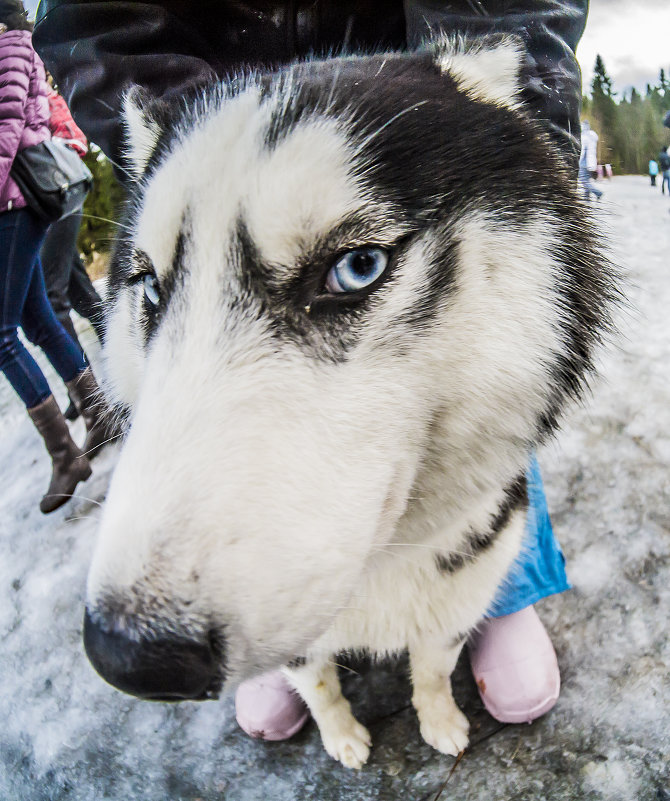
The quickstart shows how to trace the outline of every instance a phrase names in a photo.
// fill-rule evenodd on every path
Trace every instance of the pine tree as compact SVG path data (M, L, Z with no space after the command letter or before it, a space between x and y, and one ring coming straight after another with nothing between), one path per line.
M664 69L661 67L659 75L659 90L663 93L665 93L670 85L670 84L666 78Z
M607 72L602 57L598 53L594 67L594 76L591 83L592 95L602 95L609 98L613 98L612 81Z
M600 137L599 154L601 159L609 163L617 162L612 153L614 142L616 123L616 105L612 88L612 81L607 72L602 57L597 54L594 70L594 77L591 84L592 92L592 115L595 119L590 122L599 121L597 131Z

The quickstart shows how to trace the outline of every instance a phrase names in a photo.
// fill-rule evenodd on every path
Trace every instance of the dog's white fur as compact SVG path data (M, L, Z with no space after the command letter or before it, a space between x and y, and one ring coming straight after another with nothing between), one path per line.
M251 81L248 89L204 113L196 127L185 132L147 182L131 238L152 260L159 282L170 271L177 238L189 210L183 277L154 337L145 343L139 324L142 284L127 286L118 293L108 322L107 375L113 398L131 408L131 427L111 486L88 583L88 608L111 595L124 599L125 613L137 629L179 622L180 630L201 631L213 622L226 627L228 686L304 654L308 664L285 672L311 709L330 755L353 768L367 760L370 739L341 694L332 656L345 648L390 653L409 647L416 707L424 739L440 751L456 755L467 743L468 723L452 700L449 679L465 633L480 620L521 545L526 513L516 511L494 542L475 560L447 576L435 569L435 556L461 551L470 531L486 530L504 498L503 489L524 471L535 434L536 411L549 402L549 358L564 347L559 327L550 223L540 208L520 227L473 208L462 210L455 226L460 258L454 285L425 334L397 344L394 323L426 283L424 264L437 242L420 236L397 268L392 286L377 296L362 335L344 362L308 358L298 343L274 339L263 316L239 308L233 233L240 217L278 284L297 273L302 253L354 211L367 219L369 241L392 244L404 231L351 168L356 155L344 122L313 119L300 124L272 150L262 139L274 104L286 102L280 92L263 100ZM468 93L515 108L520 52L507 42L498 50L442 50L439 63ZM128 105L131 150L138 176L142 175L160 131L131 100Z
M438 62L444 72L450 74L464 91L475 98L512 108L518 108L519 78L519 66L523 55L520 42L512 38L504 40L495 47L488 46L485 40L477 44L460 39L447 40L439 51Z

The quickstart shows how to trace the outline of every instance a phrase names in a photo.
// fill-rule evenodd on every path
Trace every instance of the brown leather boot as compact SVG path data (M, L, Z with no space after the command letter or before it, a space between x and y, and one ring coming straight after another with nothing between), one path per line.
M71 381L65 382L71 398L75 404L86 425L87 435L82 448L87 458L92 459L105 444L119 436L119 433L111 418L108 406L90 367L88 367Z
M46 514L55 510L68 501L80 481L84 481L90 477L92 471L88 460L72 439L66 422L54 397L51 395L43 402L28 410L29 415L45 443L46 449L51 457L53 470L49 487L40 504L40 510Z

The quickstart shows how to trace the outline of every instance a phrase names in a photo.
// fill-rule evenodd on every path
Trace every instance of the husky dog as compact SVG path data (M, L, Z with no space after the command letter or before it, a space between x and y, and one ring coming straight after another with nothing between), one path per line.
M245 679L280 665L309 706L329 755L358 769L369 756L370 738L341 693L332 655L345 650L390 653L409 648L415 706L425 741L446 754L456 754L467 745L468 722L451 698L450 677L464 638L481 619L521 545L527 504L524 474L532 448L555 428L566 400L579 395L593 352L608 324L612 282L609 264L596 247L594 227L556 148L524 108L518 90L524 50L515 39L496 37L470 43L438 40L422 51L314 60L268 74L250 73L209 89L179 109L168 109L133 91L125 104L136 183L113 262L106 356L109 388L114 400L128 410L128 433L109 491L88 582L84 643L94 667L114 686L148 700L211 699Z

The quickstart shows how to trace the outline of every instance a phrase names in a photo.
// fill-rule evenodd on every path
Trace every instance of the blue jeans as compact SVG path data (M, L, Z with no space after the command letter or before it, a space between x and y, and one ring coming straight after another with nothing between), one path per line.
M596 187L591 178L591 174L584 164L580 163L578 177L580 183L586 200L589 200L591 193L595 194L597 198L600 198L604 193Z
M28 409L32 408L47 398L52 393L40 368L18 337L18 326L22 328L28 340L40 347L63 380L68 382L87 367L86 359L58 321L47 297L39 256L39 252L47 227L27 208L0 213L0 368Z
M565 561L560 547L554 537L539 467L536 458L533 454L527 473L527 480L529 504L526 527L526 533L521 551L500 587L493 603L487 614L491 617L498 617L518 611L549 595L565 591L570 588L565 571Z
M668 188L668 192L670 195L670 170L665 170L662 174L662 192L665 193L665 187L667 182Z

